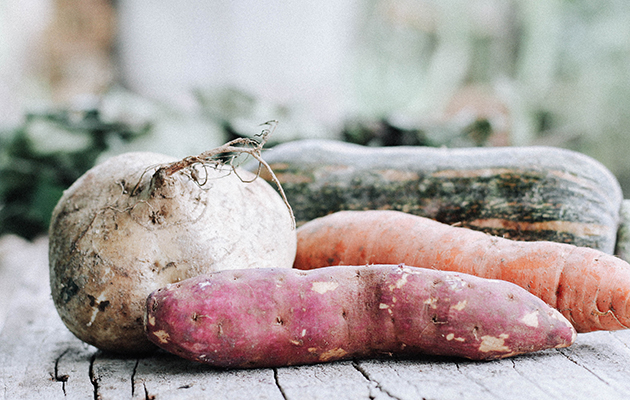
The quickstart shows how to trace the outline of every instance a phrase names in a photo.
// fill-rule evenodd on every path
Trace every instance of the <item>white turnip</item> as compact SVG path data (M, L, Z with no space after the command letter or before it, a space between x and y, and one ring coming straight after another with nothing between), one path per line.
M148 294L165 285L204 273L221 270L266 267L291 268L296 251L296 235L290 207L272 186L252 173L241 170L232 165L233 154L247 153L268 167L259 155L271 129L264 129L260 142L249 139L240 139L195 157L189 157L179 161L163 155L151 153L127 153L110 159L88 171L65 192L53 212L49 234L50 281L53 300L63 322L78 338L103 350L129 354L144 353L154 348L143 332L143 317Z

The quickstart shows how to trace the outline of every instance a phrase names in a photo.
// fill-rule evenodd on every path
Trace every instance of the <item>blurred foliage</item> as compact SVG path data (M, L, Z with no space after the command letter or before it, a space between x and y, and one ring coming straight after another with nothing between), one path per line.
M29 114L25 118L23 124L13 129L0 132L0 234L12 233L30 239L47 231L52 211L64 191L86 171L94 165L99 155L108 148L108 140L113 136L128 142L146 132L146 127L133 129L126 124L103 122L97 109L90 109L78 112L60 110Z
M342 132L342 140L347 142L370 146L408 146L453 147L478 147L491 145L489 140L493 134L493 127L488 119L479 119L465 125L454 122L439 124L429 124L409 126L401 125L390 119L383 119L379 120L369 121L352 120L347 122Z
M227 135L226 140L230 140L238 137L250 137L259 133L258 125L273 119L281 122L266 147L272 147L276 144L292 140L308 138L339 138L339 130L332 130L313 118L313 116L297 107L274 103L235 86L225 86L212 88L198 89L193 92L202 115L218 124Z
M98 106L103 121L122 123L136 130L146 127L146 132L132 141L125 141L114 135L108 138L108 149L100 156L99 160L127 152L139 151L165 154L177 158L181 158L208 150L225 143L225 130L213 119L208 117L200 107L192 107L188 109L179 108L129 91L119 87L113 87L98 98Z
M395 120L401 116L417 120L420 127L428 121L454 117L460 112L476 113L507 132L508 145L551 145L579 151L599 160L617 176L627 198L630 193L630 159L625 152L629 145L630 104L630 2L619 0L588 1L584 0L364 0L352 78L356 94L352 104L360 117ZM483 88L484 93L468 96L470 88Z
M280 124L266 147L270 148L277 144L291 140L321 138L335 139L368 146L391 146L474 147L494 145L489 140L496 135L494 124L486 118L475 118L454 119L446 121L408 121L391 118L363 118L349 117L339 129L326 128L322 123L310 120L296 109L267 102L235 87L225 87L214 90L196 91L196 97L202 110L202 114L222 127L227 141L240 137L252 137L259 132L254 129L262 122L272 119L280 120Z
M313 122L310 126L293 111L258 99L243 91L227 87L218 89L197 91L198 107L193 110L180 110L119 89L112 90L98 99L97 105L78 110L68 109L56 109L27 114L20 125L11 129L0 127L0 235L10 233L31 239L47 231L52 211L65 189L95 164L109 157L126 152L137 151L157 152L180 158L208 150L236 137L252 137L260 132L260 124L271 119L282 119L282 132L273 135L273 144L297 138L302 134L313 137L321 126Z
M97 110L44 112L28 115L20 127L0 132L0 233L16 233L29 238L46 231L51 210L64 189L100 159L128 151L157 151L177 157L200 153L235 137L251 137L260 132L259 124L274 118L280 121L269 145L304 138L338 139L370 146L416 145L456 147L514 145L547 145L568 148L590 155L611 169L620 181L626 197L630 194L630 159L627 154L630 120L630 1L604 0L596 3L585 0L363 0L359 9L356 43L348 56L348 76L344 102L348 118L333 127L322 124L310 110L300 109L298 104L274 104L264 98L233 87L196 88L194 110L176 110L122 90L105 95Z

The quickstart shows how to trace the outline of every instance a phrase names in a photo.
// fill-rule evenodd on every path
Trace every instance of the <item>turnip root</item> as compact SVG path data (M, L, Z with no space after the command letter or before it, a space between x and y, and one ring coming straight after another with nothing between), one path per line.
M523 289L509 282L485 279L465 274L396 265L326 267L310 271L271 269L221 271L196 277L155 290L147 299L145 326L149 339L164 349L184 358L221 367L277 367L392 354L404 355L425 354L463 357L475 360L490 360L550 348L566 347L573 343L577 334L571 324L557 311Z
M252 173L241 170L218 158L242 151L259 158L264 137L259 145L247 139L226 144L215 151L178 161L166 156L152 153L128 153L110 159L88 171L65 192L53 212L49 236L50 281L53 300L63 323L80 339L103 350L130 354L146 352L156 348L147 339L142 329L147 295L159 287L204 273L220 270L265 267L291 267L295 255L296 235L290 209L272 186ZM238 150L234 145L246 145Z

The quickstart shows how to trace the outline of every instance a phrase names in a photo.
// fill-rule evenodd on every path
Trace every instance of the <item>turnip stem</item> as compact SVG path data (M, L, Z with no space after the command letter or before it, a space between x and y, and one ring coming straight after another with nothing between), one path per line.
M248 138L238 138L228 142L216 148L207 151L195 156L186 157L181 160L159 167L154 174L151 181L151 187L161 187L165 178L172 175L177 172L194 166L198 164L205 165L211 165L215 167L222 165L230 165L236 174L235 166L232 163L233 157L228 160L222 160L219 156L231 153L246 154L251 156L259 162L259 167L256 173L256 178L258 177L263 166L270 173L272 181L276 184L278 190L291 216L294 229L296 225L294 214L279 180L267 162L264 161L261 154L263 148L276 128L278 120L270 120L260 125L265 127L258 136L260 140ZM199 183L191 173L191 178Z

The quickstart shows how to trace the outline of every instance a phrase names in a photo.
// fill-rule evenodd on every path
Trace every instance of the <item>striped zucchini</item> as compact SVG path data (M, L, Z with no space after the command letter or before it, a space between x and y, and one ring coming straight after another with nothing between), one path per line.
M583 154L563 149L547 147L519 147L454 149L419 147L367 147L343 142L323 140L303 140L277 145L263 155L278 177L294 210L298 225L315 218L340 210L387 209L399 210L517 240L545 240L568 243L595 248L610 253L614 252L622 195L618 181L602 164Z

